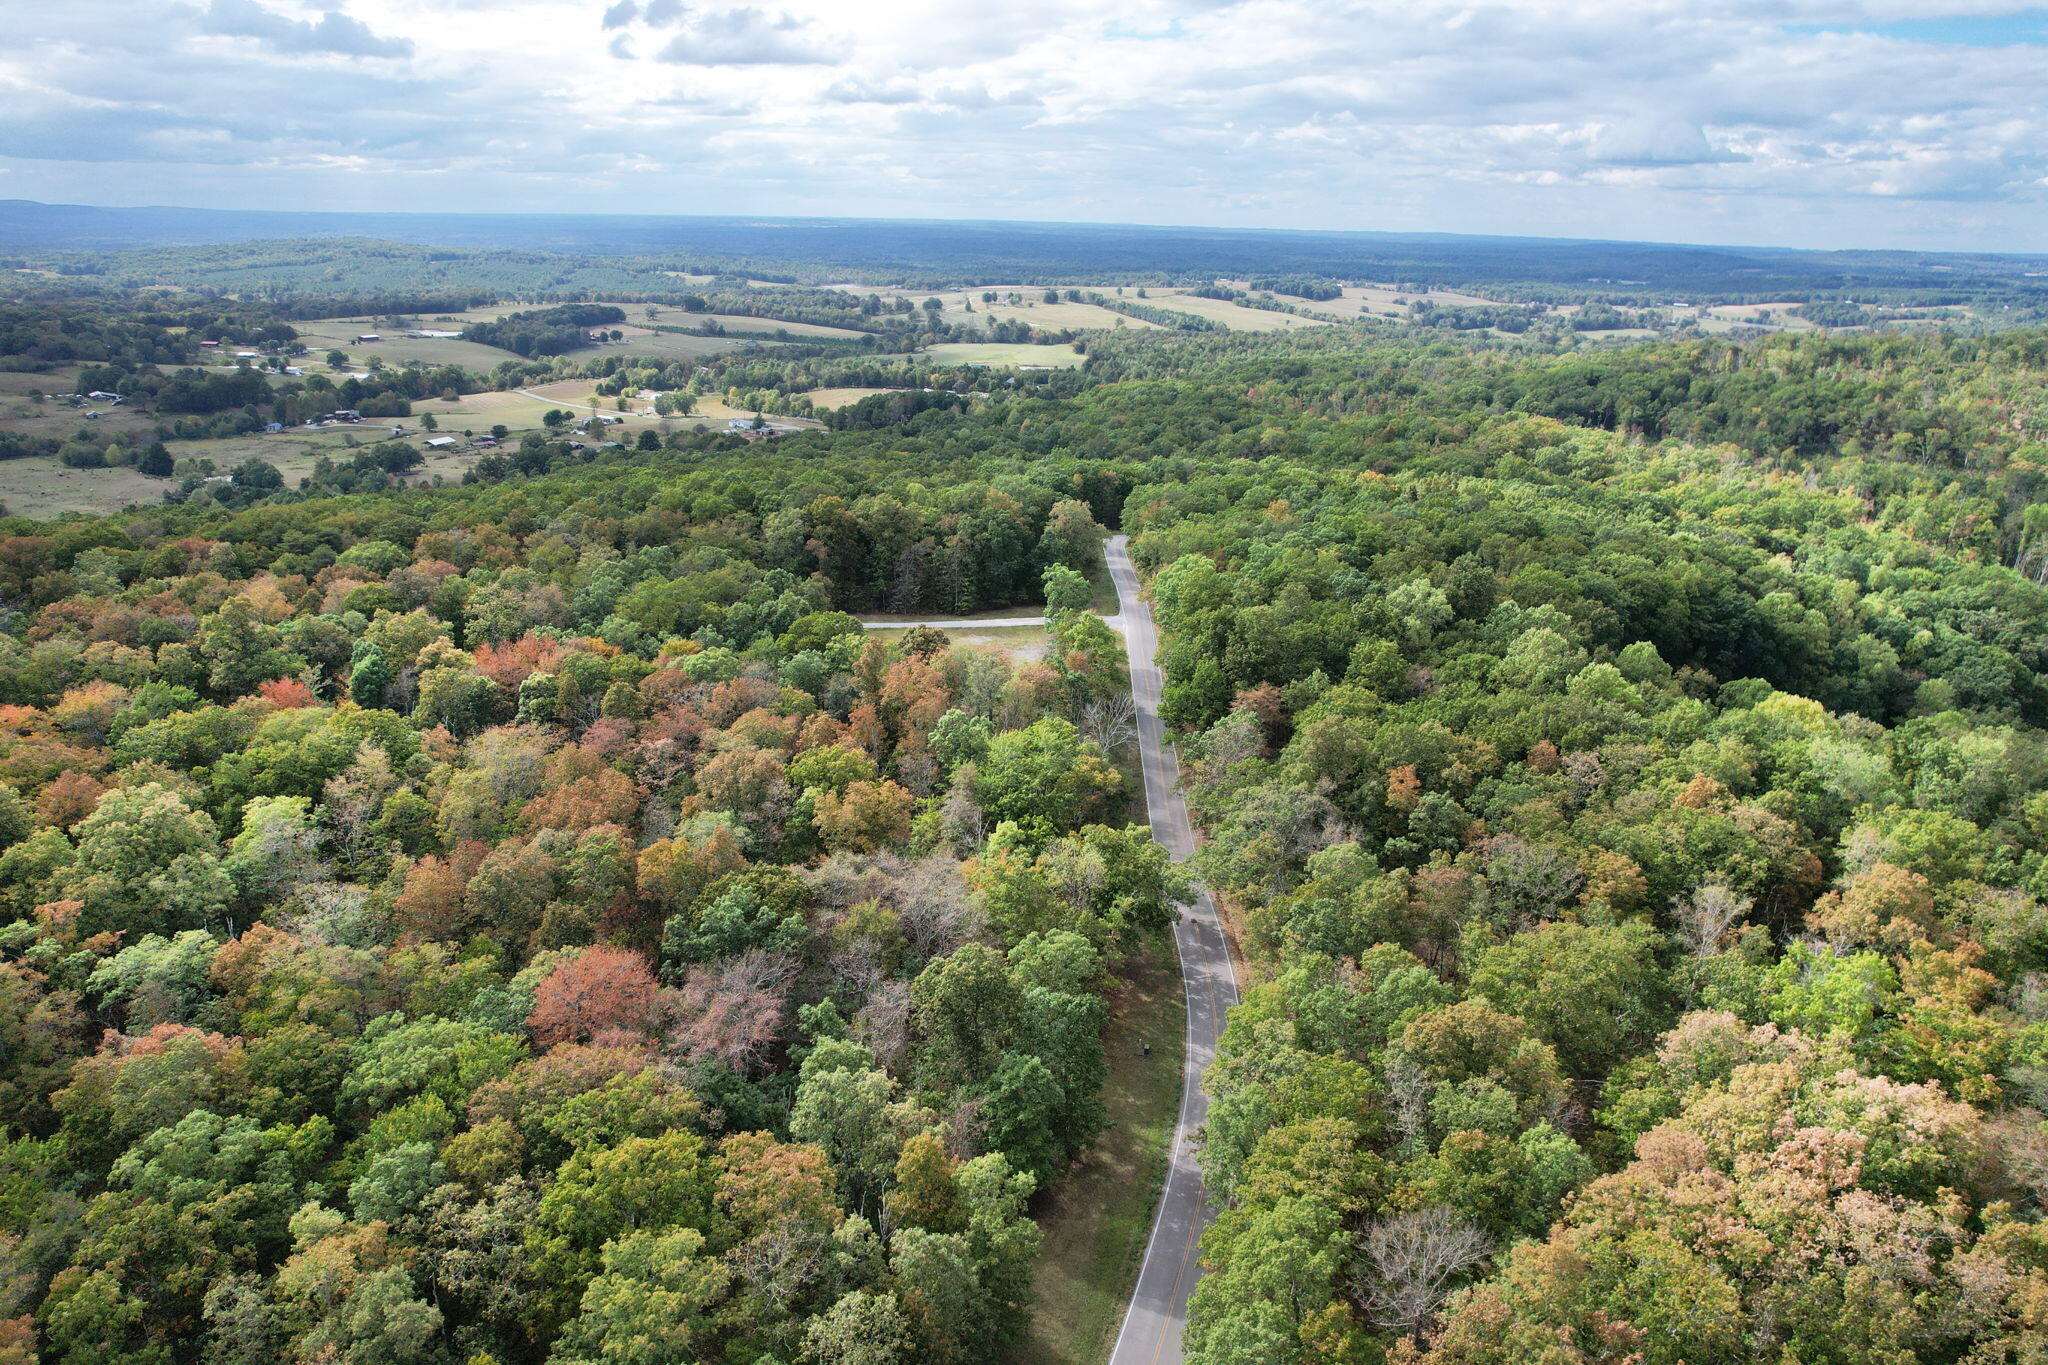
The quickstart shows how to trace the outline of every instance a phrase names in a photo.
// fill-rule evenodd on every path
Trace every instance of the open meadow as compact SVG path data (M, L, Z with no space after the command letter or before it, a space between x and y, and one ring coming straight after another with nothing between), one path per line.
M817 410L829 410L849 406L871 396L902 391L894 388L868 387L813 388L804 395Z
M1231 301L1205 297L1182 291L1151 290L1148 302L1155 306L1208 319L1232 331L1291 331L1330 325L1327 319L1249 308Z
M1067 368L1081 365L1086 358L1071 345L1047 345L1024 343L947 343L932 346L919 355L941 366L974 365L1027 369L1036 368Z

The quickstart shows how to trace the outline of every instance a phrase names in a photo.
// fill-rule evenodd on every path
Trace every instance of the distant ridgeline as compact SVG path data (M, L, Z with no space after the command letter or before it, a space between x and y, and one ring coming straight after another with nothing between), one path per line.
M1933 302L1994 291L2020 297L2048 297L2048 258L1889 251L1815 251L1537 238L1315 231L1293 232L1086 224L661 216L299 213L51 205L0 200L0 251L27 259L67 253L51 267L78 274L123 276L137 268L240 288L254 281L330 288L337 252L360 287L618 289L655 272L737 273L769 281L902 283L914 288L993 283L1200 283L1222 276L1309 300L1330 299L1331 280L1419 281L1546 299L1680 297L1749 301L1819 293ZM267 267L215 275L220 243L276 245Z

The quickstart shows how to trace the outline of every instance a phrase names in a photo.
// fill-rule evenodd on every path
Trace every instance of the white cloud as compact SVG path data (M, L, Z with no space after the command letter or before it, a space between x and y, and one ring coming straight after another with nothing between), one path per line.
M332 54L362 57L406 57L415 50L409 39L380 37L361 22L337 10L327 10L316 20L298 21L272 11L250 0L213 0L201 26L207 33L260 39L278 52L298 54Z
M864 0L347 0L72 1L62 11L24 6L0 63L0 193L55 199L352 207L926 215L1515 232L1723 241L2042 248L2048 137L2041 48L1916 41L1881 26L1998 9L1968 0L1130 0L1109 21L1094 0Z

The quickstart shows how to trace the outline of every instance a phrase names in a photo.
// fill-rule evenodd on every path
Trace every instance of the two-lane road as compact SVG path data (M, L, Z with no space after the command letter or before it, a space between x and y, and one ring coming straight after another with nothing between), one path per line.
M1188 1298L1199 1275L1198 1240L1211 1217L1193 1142L1207 1112L1208 1099L1200 1084L1223 1027L1225 1010L1237 1002L1236 984L1220 919L1207 889L1201 889L1174 929L1187 1006L1183 1090L1167 1174L1136 1286L1109 1365L1160 1365L1180 1361ZM1146 800L1153 834L1176 862L1186 860L1194 851L1193 833L1179 789L1177 754L1167 743L1158 712L1161 694L1155 625L1127 551L1127 537L1118 534L1106 543L1108 562L1119 599L1134 702Z

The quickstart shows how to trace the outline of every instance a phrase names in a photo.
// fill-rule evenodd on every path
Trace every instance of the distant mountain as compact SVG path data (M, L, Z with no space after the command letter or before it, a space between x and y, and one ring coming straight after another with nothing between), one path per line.
M1654 291L1723 295L1882 289L1962 289L1994 284L2048 292L2048 258L1893 251L1818 251L1546 238L1019 222L607 215L294 212L153 207L115 208L0 200L0 250L22 253L123 251L138 248L300 239L363 238L461 251L513 250L603 256L670 256L865 272L899 270L916 280L974 283L1068 276L1157 274L1206 276L1279 272L1470 285L1516 282L1557 287L1623 285Z

